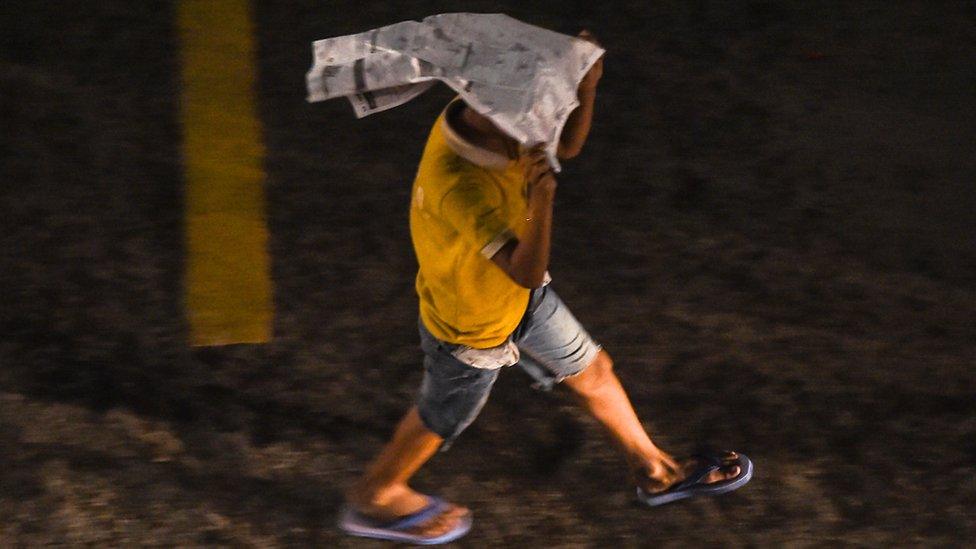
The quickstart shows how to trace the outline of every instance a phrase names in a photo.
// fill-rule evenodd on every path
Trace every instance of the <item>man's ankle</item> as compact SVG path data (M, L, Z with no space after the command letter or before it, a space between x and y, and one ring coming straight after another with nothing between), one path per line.
M389 503L396 495L402 491L403 486L392 486L379 488L372 486L365 482L359 481L352 486L346 491L345 496L347 501L355 506L368 507L381 507Z
M662 453L654 453L650 455L632 456L629 460L630 469L635 478L640 479L653 478L651 479L663 480L669 477L668 457Z

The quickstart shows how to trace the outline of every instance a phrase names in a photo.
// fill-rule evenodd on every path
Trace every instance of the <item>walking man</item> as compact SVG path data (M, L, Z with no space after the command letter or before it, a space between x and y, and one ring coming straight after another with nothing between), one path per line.
M751 478L752 464L745 456L731 452L711 453L679 461L655 445L647 435L614 371L611 356L594 341L554 291L548 275L554 198L558 184L542 150L527 150L458 98L447 106L432 128L414 185L410 213L411 234L419 265L416 287L420 303L420 332L425 371L417 402L399 423L392 439L347 492L347 505L338 524L345 532L355 535L424 544L444 543L461 537L472 527L470 510L412 490L407 481L438 449L447 447L478 415L502 366L522 365L545 386L561 382L603 427L622 452L641 500L652 506L691 496L722 493L739 488ZM577 88L579 107L570 115L559 140L558 157L565 160L579 155L590 129L597 88L602 72L602 59L591 68ZM585 31L579 37L593 41Z

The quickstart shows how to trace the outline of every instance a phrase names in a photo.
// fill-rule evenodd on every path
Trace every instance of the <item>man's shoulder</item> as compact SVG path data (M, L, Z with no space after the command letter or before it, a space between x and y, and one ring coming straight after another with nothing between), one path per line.
M440 146L428 147L425 151L418 170L417 179L426 186L439 188L445 191L459 184L467 182L482 182L486 177L482 170L459 155L448 146Z

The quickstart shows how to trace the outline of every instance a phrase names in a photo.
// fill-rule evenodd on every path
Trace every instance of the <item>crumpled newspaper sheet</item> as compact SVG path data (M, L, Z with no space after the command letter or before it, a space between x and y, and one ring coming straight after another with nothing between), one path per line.
M425 92L439 80L454 89L466 103L524 146L531 147L542 144L555 172L561 169L555 154L560 134L570 114L578 105L576 87L604 50L587 41L534 26L502 14L449 13L431 16L419 21L405 21L357 34L318 40L313 43L314 63L306 75L309 103L343 96L349 99L358 118L401 105Z

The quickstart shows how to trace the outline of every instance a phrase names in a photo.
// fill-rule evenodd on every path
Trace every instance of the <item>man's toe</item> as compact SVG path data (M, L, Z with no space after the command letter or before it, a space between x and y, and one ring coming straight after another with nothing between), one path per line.
M457 527L470 513L469 509L451 504L447 510L425 522L411 529L411 533L422 537L431 538L437 537L447 533Z
M741 472L740 466L736 464L730 466L722 467L713 471L706 477L705 482L708 483L720 482L732 479L738 476Z

